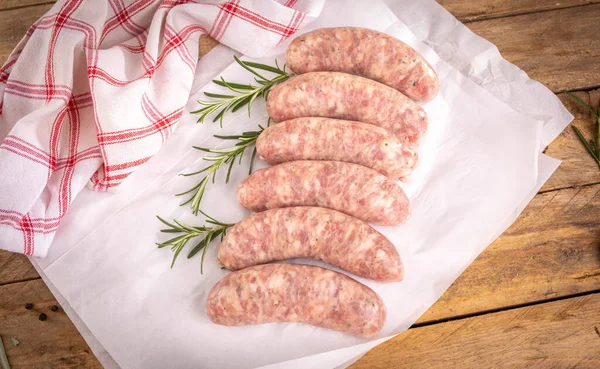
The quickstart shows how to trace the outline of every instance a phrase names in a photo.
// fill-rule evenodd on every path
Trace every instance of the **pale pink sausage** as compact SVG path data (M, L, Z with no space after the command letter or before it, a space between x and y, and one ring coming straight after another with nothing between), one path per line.
M252 215L238 223L228 231L218 250L217 260L230 270L237 270L274 261L298 258L311 258L333 265L362 277L375 280L389 282L403 280L403 267L396 248L386 237L361 220L330 209L315 207L291 207L289 208L273 209Z
M322 28L297 37L287 48L286 59L287 65L297 74L321 71L333 71L354 74L375 80L396 89L412 99L420 101L428 101L433 99L439 91L439 81L436 73L429 63L417 52L411 47L397 39L386 34L364 28L350 27Z
M401 139L416 142L427 131L427 116L423 108L397 90L375 81L361 77L344 73L330 72L314 72L295 76L273 88L267 98L267 110L273 121L280 122L301 117L325 117L356 121L372 124L386 129Z
M328 208L342 212L368 222L385 225L398 225L406 220L410 213L409 201L401 187L385 176L372 169L355 164L331 161L293 161L256 171L242 182L237 189L237 201L247 209L257 212L275 208L298 206L316 206Z
M366 338L375 336L384 327L386 316L386 308L380 297L368 287L343 274L313 266L290 264L268 264L248 268L228 274L211 289L207 301L207 315L214 323L230 326L252 325L277 322L290 322L303 323L339 331Z
M400 140L394 135L382 128L370 124L326 118L309 117L289 120L266 128L257 139L256 145L258 156L270 164L275 164L297 160L328 160L349 162L362 165L373 169L393 179L404 179L412 172L417 160L417 154L412 144Z

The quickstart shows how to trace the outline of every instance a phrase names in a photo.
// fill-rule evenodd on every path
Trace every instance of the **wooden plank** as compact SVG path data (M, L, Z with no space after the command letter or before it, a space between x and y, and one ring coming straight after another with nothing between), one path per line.
M205 55L220 43L209 36L205 34L200 35L199 46L199 52L198 59L202 58Z
M39 278L38 274L29 261L24 255L1 250L0 251L0 285L21 281Z
M48 4L52 4L56 1L48 0L0 0L0 11L17 8L19 8L37 5Z
M476 22L466 24L470 29L495 44L505 58L520 67L534 79L538 80L556 92L560 91L595 87L600 85L600 63L597 62L600 57L600 32L598 32L598 19L600 19L600 4L591 5Z
M534 301L541 301L600 289L600 184L581 188L572 188L537 195L513 225L478 257L435 304L419 319L419 323L436 321L524 304Z
M491 0L479 0L475 1L469 0L436 0L461 21L465 22L524 14L550 10L562 9L577 6L596 3L600 3L600 0L567 0L563 1L549 0L507 0L503 1Z
M44 4L46 5L41 5L4 11L0 12L0 65L4 63L14 48L24 35L30 26L53 6L50 4Z
M549 180L542 188L542 192L572 186L581 186L596 183L600 183L600 169L598 165L585 148L571 127L567 127L554 142L550 144L546 151L547 155L564 161ZM584 107L565 94L559 94L560 98L567 108L575 117L575 119L572 124L580 129L586 138L590 139L597 137L597 124L591 113ZM593 90L588 92L577 92L576 95L597 110L600 99L600 90Z
M438 368L446 369L451 368L472 369L487 368L541 368L545 369L562 368L594 369L600 366L600 293L511 310L414 329L408 331L372 350L351 367L351 369Z
M74 369L101 369L102 367L76 329L62 309L57 312L50 311L50 306L59 305L41 279L36 280L0 286L0 332L3 338L8 358L13 369L45 369L49 368ZM13 347L10 340L12 336L21 342L17 347ZM39 321L39 313L45 313L48 318L44 321ZM34 305L31 310L24 309L27 302Z

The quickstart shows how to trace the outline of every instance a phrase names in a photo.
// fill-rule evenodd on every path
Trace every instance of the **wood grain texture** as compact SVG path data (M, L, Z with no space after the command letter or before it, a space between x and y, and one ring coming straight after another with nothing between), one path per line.
M50 311L50 306L59 305L42 280L36 280L0 286L0 334L3 338L8 358L12 369L101 369L102 367L96 359L90 349L62 309L57 312ZM22 342L14 348L10 343L11 336ZM40 321L38 317L40 313L45 313L47 317L46 321ZM30 310L24 309L26 303L31 303L35 306Z
M516 15L559 9L596 3L600 3L600 0L568 0L564 1L548 0L507 0L503 1L491 0L480 0L476 1L464 0L436 0L444 7L460 20L464 22Z
M575 133L572 127L567 127L559 136L555 141L550 144L545 152L550 156L564 161L546 184L542 187L542 191L546 191L573 186L580 186L595 183L600 183L600 168L595 161L587 151L584 146ZM574 100L565 94L559 94L560 98L570 112L574 115L575 119L571 125L579 128L587 139L597 138L597 125L595 120L590 111ZM575 92L577 96L596 109L600 101L600 90L594 90L587 92Z
M495 44L505 58L523 69L532 78L538 80L555 92L594 87L600 85L600 33L598 29L598 19L600 19L600 4L595 4L571 8L477 22L466 24L470 29Z
M23 37L31 25L52 7L52 4L47 4L43 5L35 6L4 11L0 11L0 65L4 64L4 63L16 45Z
M537 195L513 225L478 257L433 306L419 319L419 323L435 321L539 301L600 289L600 184L581 188L572 188Z
M0 250L0 285L38 278L40 277L29 261L26 256L2 250Z
M48 4L52 4L56 1L48 0L0 0L0 11L31 6L37 5Z
M449 322L410 330L375 348L349 368L354 369L373 369L418 368L439 369L458 368L499 368L562 369L566 368L593 369L600 367L600 293L569 299Z
M199 49L199 53L198 58L200 59L220 43L209 36L205 34L204 34L200 36Z

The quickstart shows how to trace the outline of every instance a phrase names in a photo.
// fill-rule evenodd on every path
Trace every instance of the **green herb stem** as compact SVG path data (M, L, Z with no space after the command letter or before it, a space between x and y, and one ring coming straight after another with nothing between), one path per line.
M600 105L596 111L592 107L575 95L567 91L564 91L566 94L585 107L589 110L594 117L596 122L596 136L595 140L587 140L582 133L576 126L572 126L573 129L578 137L589 153L594 159L597 163L600 169Z
M189 252L187 258L191 258L202 251L201 264L201 275L203 272L203 262L209 245L213 240L218 238L223 239L228 229L235 224L221 223L214 218L200 211L207 219L206 222L210 225L204 226L191 226L176 220L171 223L158 216L157 217L162 223L169 227L160 231L164 233L176 233L181 234L161 243L155 243L159 248L170 247L174 254L171 265L171 269L173 267L177 258L190 240L200 237L202 238Z
M2 369L9 369L11 368L7 358L6 353L4 347L3 341L1 335L0 338L0 363L2 367Z
M233 146L227 148L215 149L194 146L195 149L217 155L205 156L201 159L213 163L208 166L198 171L190 173L182 174L182 176L192 176L200 174L204 174L200 181L192 188L184 192L175 195L178 196L190 195L190 197L180 205L185 205L190 204L193 214L197 215L200 211L200 206L207 186L212 175L212 181L214 184L217 171L223 166L227 166L227 173L225 183L229 182L232 170L236 160L241 164L244 153L254 144L265 128L259 125L260 130L254 131L244 132L240 135L225 136L215 135L214 137L226 140L237 140L238 142ZM249 173L252 173L254 160L256 156L256 149L254 146L250 164Z
M208 92L203 93L208 97L214 99L209 101L199 100L198 103L203 107L190 113L199 115L198 123L203 123L207 117L214 114L213 122L219 121L220 125L223 126L223 117L228 111L235 112L247 105L249 117L253 102L259 97L267 98L269 91L276 85L290 78L292 74L286 72L286 64L281 69L275 60L276 67L263 64L240 60L237 56L234 56L235 61L246 70L253 74L258 85L236 83L226 81L223 77L219 80L212 80L215 84L226 88L236 94L220 94ZM276 74L276 76L270 79L258 72L259 70Z

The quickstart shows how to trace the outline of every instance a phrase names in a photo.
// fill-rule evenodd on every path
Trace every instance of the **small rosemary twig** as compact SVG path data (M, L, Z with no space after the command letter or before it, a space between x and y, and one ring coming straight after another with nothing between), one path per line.
M200 100L197 102L204 107L190 113L199 115L198 123L203 123L206 117L214 113L213 122L219 121L222 127L224 115L229 111L235 112L244 106L248 106L248 113L250 116L251 107L256 98L261 97L266 99L271 88L280 83L290 78L292 74L287 73L285 63L282 69L279 66L277 60L275 60L275 67L263 64L240 60L237 56L234 56L235 61L241 66L255 76L254 80L258 83L257 87L251 84L243 84L225 81L222 76L220 80L213 80L214 83L230 90L236 94L221 94L205 92L206 96L215 99L207 101ZM266 71L277 75L273 78L269 79L265 77L257 71Z
M3 341L1 335L0 338L0 364L2 368L3 369L9 369L11 368L7 358L6 353L4 347Z
M212 164L198 171L191 173L181 174L184 176L191 176L205 173L204 177L192 188L184 192L176 194L176 196L181 196L192 193L189 199L180 205L190 204L193 213L196 215L200 212L200 205L207 186L212 174L212 182L214 183L217 172L223 164L228 166L226 180L228 184L232 169L237 159L240 165L243 157L246 150L255 143L259 135L263 132L264 128L259 124L260 131L254 131L244 132L240 135L225 136L215 135L214 137L226 140L239 140L234 146L221 149L213 149L194 146L195 149L209 153L218 154L214 156L203 156L203 160L212 162ZM250 164L249 173L252 173L254 160L256 156L256 148L254 148L252 154Z
M583 135L581 131L574 125L572 127L576 134L587 150L597 163L600 168L600 105L596 111L590 106L578 97L575 95L565 90L565 93L579 103L586 107L592 114L595 118L596 122L596 139L594 140L592 139L588 141Z
M197 237L203 237L201 241L192 248L188 254L187 259L191 258L202 250L201 265L201 275L203 272L203 264L206 252L211 241L219 237L222 239L226 234L227 229L235 225L220 222L204 213L200 211L207 219L206 222L212 226L190 226L177 220L173 220L174 224L170 223L158 216L157 217L160 221L170 228L160 230L164 233L183 233L183 234L170 239L164 242L155 244L160 248L170 246L174 253L173 260L171 264L172 269L178 256L190 240Z

